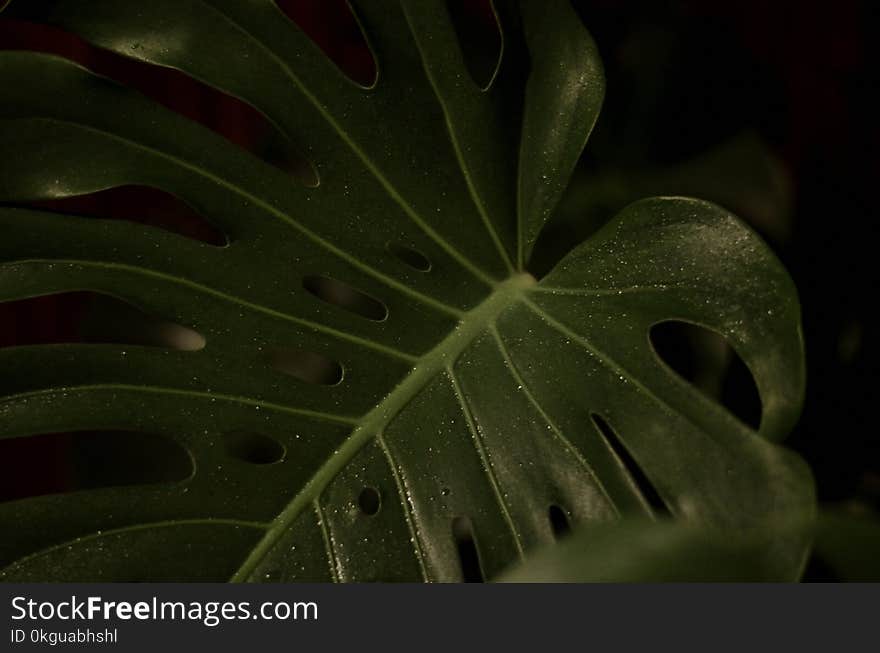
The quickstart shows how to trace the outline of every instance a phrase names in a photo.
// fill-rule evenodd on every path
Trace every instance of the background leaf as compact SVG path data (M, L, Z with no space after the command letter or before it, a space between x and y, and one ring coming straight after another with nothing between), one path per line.
M692 527L669 521L624 520L616 523L588 526L556 545L539 552L499 578L499 582L598 582L611 583L678 582L755 582L779 580L765 556L767 543L753 540L720 537Z
M680 522L631 519L585 527L558 543L537 551L498 578L499 582L721 582L730 581L747 582L793 580L779 577L767 556L772 540L779 538L804 537L811 531L816 532L811 564L815 565L817 559L834 577L822 579L851 582L876 582L880 576L876 555L880 541L880 525L875 516L851 514L826 506L815 523L782 523L758 536L746 537L730 534L725 538Z

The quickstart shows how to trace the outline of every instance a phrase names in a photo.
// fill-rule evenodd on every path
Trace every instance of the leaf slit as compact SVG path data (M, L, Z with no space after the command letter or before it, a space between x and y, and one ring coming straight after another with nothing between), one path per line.
M171 111L209 129L236 147L244 150L309 187L317 187L319 182L316 169L273 121L249 103L197 79L177 69L152 62L137 56L140 43L131 43L126 56L103 47L100 42L90 43L77 35L50 24L36 24L23 20L6 20L14 26L12 38L4 38L4 49L23 49L58 55L77 63L93 72L132 88ZM37 20L45 20L44 16L38 15Z
M604 438L628 473L631 479L638 489L646 503L650 506L655 513L666 516L670 514L668 507L653 484L630 453L624 444L606 421L599 414L591 413L590 417L603 438Z
M174 195L157 188L141 185L127 184L91 193L84 193L57 199L22 202L2 202L0 206L21 207L70 216L116 220L144 225L172 233L216 247L223 247L229 244L228 236L188 204Z
M452 532L460 563L463 581L469 583L481 583L485 581L480 562L479 554L473 532L471 520L467 517L458 516L452 520Z
M277 6L350 80L365 88L373 88L377 79L377 68L375 60L362 30L348 3L344 0L274 0Z

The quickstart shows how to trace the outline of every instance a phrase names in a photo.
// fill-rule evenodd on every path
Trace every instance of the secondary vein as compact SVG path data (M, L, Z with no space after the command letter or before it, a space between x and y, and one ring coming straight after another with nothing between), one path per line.
M298 324L312 330L374 350L412 364L419 359L412 355L371 340L329 327L319 323L299 318L271 308L245 300L235 296L188 279L146 268L126 264L73 259L23 259L3 264L8 265L37 263L44 264L78 265L89 267L115 269L160 279L167 282L185 286L189 288L231 303L287 321Z
M0 404L8 403L62 393L72 393L102 391L106 390L115 391L122 391L151 394L161 394L213 401L223 401L233 403L238 403L252 407L277 412L281 412L333 423L349 425L356 423L354 419L344 416L336 415L305 409L301 409L245 397L208 392L196 391L175 388L141 385L108 383L58 387L3 396Z
M524 549L521 536L511 515L493 468L492 464L481 435L475 423L471 409L465 398L451 366L446 369L452 387L461 408L475 447L480 458L482 466L506 522L513 536L515 545L520 556L524 556Z
M534 396L529 386L523 378L510 356L506 346L494 325L491 331L502 357L506 361L509 372L530 403L537 411L550 428L551 431L566 451L578 461L586 473L592 478L599 489L606 498L610 506L619 515L618 508L599 477L580 452L558 427Z

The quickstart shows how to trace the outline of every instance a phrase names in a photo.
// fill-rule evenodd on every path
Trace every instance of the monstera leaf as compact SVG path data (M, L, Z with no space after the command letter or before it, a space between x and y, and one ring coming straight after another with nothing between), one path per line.
M369 89L352 82L269 0L109 0L26 2L18 10L124 55L182 71L255 107L309 159L318 183L307 184L137 93L61 58L32 53L0 53L0 200L21 205L0 210L0 301L78 290L105 293L203 336L203 349L94 344L14 347L0 351L0 438L89 430L161 436L185 448L195 469L184 481L95 488L0 504L4 579L303 580L461 580L463 550L475 552L482 576L491 578L564 526L659 511L715 531L765 534L769 576L796 577L807 547L802 539L772 535L777 520L812 514L812 482L803 462L777 445L799 415L804 379L798 303L792 282L768 248L738 220L715 205L681 198L647 199L632 205L538 281L528 273L529 253L561 194L598 113L605 86L595 46L571 8L564 2L498 3L504 53L487 89L472 80L443 1L351 2L377 63L378 78ZM665 319L696 323L725 336L753 372L764 409L759 431L750 428L677 376L652 350L648 330ZM21 208L25 202L80 195L125 185L149 186L175 195L223 231L229 245L213 246L149 226ZM307 374L303 362L314 361L335 374Z

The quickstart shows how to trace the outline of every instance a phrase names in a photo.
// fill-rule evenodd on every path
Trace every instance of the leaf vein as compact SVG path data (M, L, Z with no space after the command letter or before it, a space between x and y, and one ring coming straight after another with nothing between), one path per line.
M336 121L321 102L310 92L293 71L275 52L231 17L210 4L200 1L221 16L233 27L254 43L279 65L284 73L301 92L326 121L339 135L390 196L403 210L406 215L445 251L476 277L493 287L497 282L460 252L438 233L418 214L414 208L397 190L390 181L360 147L340 123Z
M596 472L570 440L558 427L546 412L534 396L529 386L523 378L511 357L497 329L493 326L491 330L499 350L513 378L520 387L530 403L537 411L549 427L554 436L568 453L575 458L594 481L615 513L619 514L619 510Z
M689 287L685 284L667 284L662 285L633 286L624 288L568 288L544 286L536 286L533 291L556 295L598 296L631 294L635 294L651 292L664 292L673 289Z
M418 530L415 525L415 514L398 465L380 432L376 436L377 442L388 462L397 488L399 500L402 506L405 518L422 576L425 582L430 582L431 578L426 563L426 559Z
M447 371L453 390L460 405L474 445L481 460L482 466L507 524L513 536L515 545L520 556L524 556L524 549L521 536L513 520L505 499L500 489L499 483L494 471L492 463L478 428L475 423L471 409L460 387L459 383L451 366L448 366Z
M310 329L374 350L410 363L416 362L419 358L371 340L357 336L314 322L307 320L258 304L246 300L188 279L146 268L126 264L72 259L23 259L5 263L1 265L26 264L37 263L44 264L78 265L124 271L156 278L168 282L185 286L191 289L246 308L269 315L275 318L295 323Z
M60 393L101 391L105 390L138 392L188 397L196 399L215 400L244 404L255 408L297 415L317 420L348 425L356 423L354 419L322 412L296 408L245 397L215 393L154 386L123 384L112 384L108 383L59 387L3 396L0 403L7 403Z
M318 497L313 501L313 505L317 518L318 524L321 530L323 540L328 561L329 568L333 582L336 583L341 583L341 573L340 562L336 554L332 536L329 530L329 526L320 503L320 498Z
M173 163L207 179L245 198L251 203L276 218L300 231L303 235L334 255L390 287L399 291L424 304L451 315L460 316L462 311L421 293L379 271L331 243L275 207L237 185L213 174L205 169L175 156L107 131L80 123L52 118L41 118L41 120L71 125L124 143L129 146L143 150ZM494 281L490 279L487 283L494 285Z

